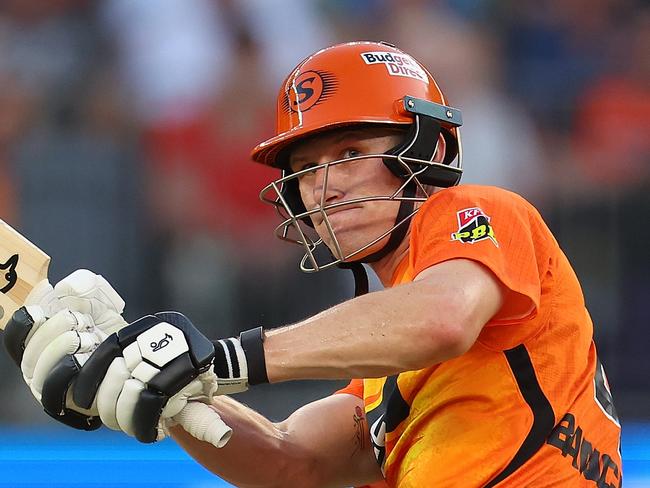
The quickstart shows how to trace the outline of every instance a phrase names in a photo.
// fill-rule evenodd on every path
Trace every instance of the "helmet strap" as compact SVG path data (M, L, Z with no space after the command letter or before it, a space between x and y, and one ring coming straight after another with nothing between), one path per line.
M353 274L355 286L355 292L354 296L357 297L366 294L369 290L368 277L364 267L362 263L357 261L353 262L342 262L338 263L338 267L342 269L350 269Z
M362 263L370 263L378 261L396 249L405 237L409 227L414 205L414 200L401 200L395 223L395 230L391 233L388 241L382 248L366 257L353 261L339 263L338 267L344 269L350 269L353 273L355 285L355 297L368 293L369 287L367 274ZM407 185L404 190L404 197L409 198L415 197L416 192L416 185L413 183Z
M396 249L405 237L409 227L411 218L409 216L413 211L415 201L409 199L414 197L416 193L416 187L415 183L410 183L404 188L403 195L406 199L401 201L395 223L395 230L390 235L388 242L379 250L358 260L359 262L370 263L378 261Z

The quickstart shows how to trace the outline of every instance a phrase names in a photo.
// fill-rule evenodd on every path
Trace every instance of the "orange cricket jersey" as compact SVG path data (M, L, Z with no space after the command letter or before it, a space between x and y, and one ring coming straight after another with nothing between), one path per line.
M374 450L388 486L403 488L444 487L621 487L622 477L619 424L606 378L592 339L593 328L578 281L569 263L537 211L520 196L498 188L467 185L445 189L433 195L423 205L411 222L410 249L392 279L392 286L410 282L424 269L450 259L461 258L474 260L489 268L508 290L503 307L483 329L474 345L462 356L419 370L377 379L354 380L340 392L355 394L364 400Z

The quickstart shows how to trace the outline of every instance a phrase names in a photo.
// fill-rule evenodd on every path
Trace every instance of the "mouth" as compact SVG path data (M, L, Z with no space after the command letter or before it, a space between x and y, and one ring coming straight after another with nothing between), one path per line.
M362 207L358 205L356 206L348 206L342 205L342 206L329 209L325 209L325 213L331 224L334 220L338 220L349 212L355 210L361 209ZM315 225L319 225L325 222L321 212L315 212L311 217Z

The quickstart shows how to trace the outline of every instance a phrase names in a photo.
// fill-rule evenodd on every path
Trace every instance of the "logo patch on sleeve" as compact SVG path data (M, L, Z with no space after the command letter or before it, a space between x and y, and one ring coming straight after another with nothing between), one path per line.
M451 241L459 241L463 243L473 243L487 239L490 239L498 248L499 246L492 227L490 223L490 217L483 212L479 207L474 207L461 210L457 212L458 227L458 231L451 234Z

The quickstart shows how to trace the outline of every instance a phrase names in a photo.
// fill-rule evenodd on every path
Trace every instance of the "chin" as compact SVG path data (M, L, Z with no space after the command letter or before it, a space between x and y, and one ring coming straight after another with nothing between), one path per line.
M347 242L342 234L344 232L339 232L337 236L341 250L344 256L347 256L368 244L368 243L374 239L368 239L361 241L354 240L353 242ZM382 249L387 242L390 236L386 236L386 237L359 253L350 258L350 261L357 261L366 257ZM335 246L327 244L334 255L336 254L335 250Z

